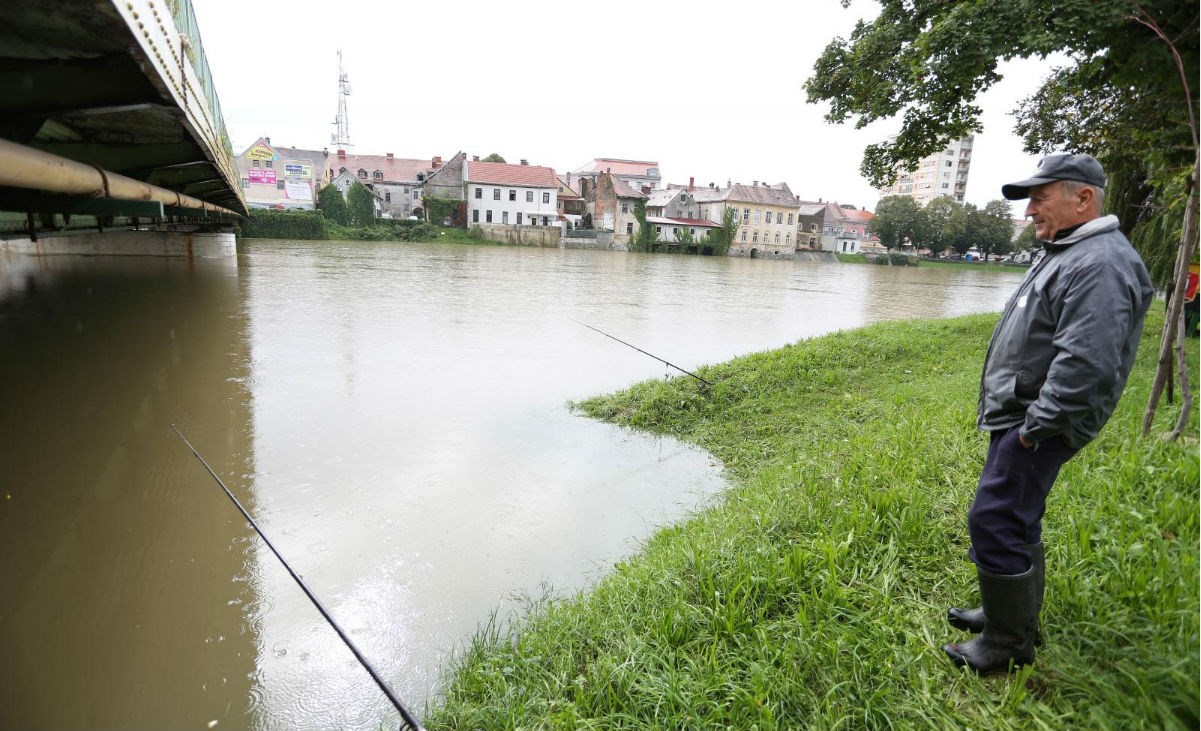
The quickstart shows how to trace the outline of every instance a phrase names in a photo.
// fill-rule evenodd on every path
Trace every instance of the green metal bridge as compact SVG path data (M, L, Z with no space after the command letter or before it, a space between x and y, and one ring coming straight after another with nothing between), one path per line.
M228 232L247 209L234 167L232 151L190 0L40 0L0 3L0 250L13 241L37 242L48 238L150 230L162 232Z

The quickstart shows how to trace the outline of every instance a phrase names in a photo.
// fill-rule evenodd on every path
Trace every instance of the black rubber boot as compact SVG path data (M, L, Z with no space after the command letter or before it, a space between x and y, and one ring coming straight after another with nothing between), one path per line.
M984 614L982 606L974 608L950 608L947 613L947 620L952 627L974 633L982 632L984 625ZM1029 544L1025 546L1028 550L1032 561L1032 567L1037 571L1038 577L1037 585L1038 607L1041 613L1045 584L1045 564L1044 545L1040 542L1035 544ZM1036 642L1040 639L1036 637Z
M985 618L984 628L977 636L963 643L951 643L943 646L943 650L958 667L966 666L980 674L1004 673L1033 662L1035 655L1035 635L1038 618L1038 574L1033 566L1023 574L1011 575L992 574L978 568L978 579Z

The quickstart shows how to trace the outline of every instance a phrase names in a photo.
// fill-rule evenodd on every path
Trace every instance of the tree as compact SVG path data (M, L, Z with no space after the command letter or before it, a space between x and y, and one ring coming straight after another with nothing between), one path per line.
M978 215L977 235L978 239L977 245L984 257L984 261L988 261L990 256L1008 254L1012 249L1013 230L1011 220L1011 210L1009 202L1002 199L998 199L988 202Z
M875 215L868 223L868 231L878 236L882 245L890 251L911 241L921 238L924 233L924 224L922 210L910 196L888 196L877 203Z
M712 240L711 247L714 255L724 255L728 253L730 247L736 239L737 233L740 227L740 222L737 208L728 206L723 209L721 226L712 232Z
M492 153L486 157L482 161L484 162L505 163L506 161L502 156L496 153Z
M375 220L374 210L375 198L371 190L365 186L355 181L348 190L347 199L348 216L350 220L350 224L355 226L364 227L372 225Z
M318 193L318 209L322 211L327 219L341 225L349 225L349 211L343 194L334 185L330 184L323 187Z
M656 227L647 223L646 218L646 199L640 199L635 202L633 212L638 224L638 228L630 244L633 251L648 252L653 249L653 244L660 238Z
M1198 194L1201 160L1198 155L1197 104L1189 86L1199 64L1197 5L1177 0L1011 0L1005 3L964 3L941 0L880 0L881 12L873 22L858 22L849 40L837 38L824 49L806 86L809 102L830 101L827 120L838 124L854 118L859 129L874 121L903 115L902 129L894 140L866 147L861 170L877 188L894 181L898 170L909 168L948 142L981 129L975 98L999 80L998 61L1064 52L1073 60L1068 66L1053 69L1050 78L1019 106L1017 130L1032 154L1064 148L1097 156L1110 175L1105 205L1118 215L1159 285L1170 285L1168 312L1161 339L1160 364L1143 423L1146 433L1170 365L1187 279L1187 266L1197 248ZM1188 386L1177 433L1188 413Z
M948 196L941 196L928 203L923 210L923 215L925 219L926 244L930 247L932 255L937 256L947 249L953 247L955 241L964 225L965 219L963 207Z

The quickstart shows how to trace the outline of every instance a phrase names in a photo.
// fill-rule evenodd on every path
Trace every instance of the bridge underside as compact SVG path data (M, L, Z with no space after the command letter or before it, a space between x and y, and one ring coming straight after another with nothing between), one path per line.
M7 3L0 27L0 136L10 144L0 147L0 171L35 156L43 165L60 158L94 169L99 185L79 184L69 189L36 170L22 177L0 173L0 235L55 236L81 229L99 230L150 225L162 228L227 229L236 216L247 212L232 164L232 155L188 3L174 3L171 9L161 0L113 3L109 0L42 0L28 3ZM110 189L110 181L121 176L148 185L124 196Z

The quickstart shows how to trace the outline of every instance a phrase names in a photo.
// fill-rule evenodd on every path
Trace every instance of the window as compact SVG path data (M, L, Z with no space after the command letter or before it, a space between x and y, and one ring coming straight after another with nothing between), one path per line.
M412 195L412 199L415 201L419 200L420 193L421 192L417 190L413 190Z
M273 161L267 159L265 167L269 168L273 168Z
M516 201L517 199L516 194L516 190L511 189L510 188L508 197L509 201Z
M946 167L952 167L953 165L952 161L948 160L947 162L946 160Z
M627 222L627 226L626 231L627 235L632 235L633 233L633 223L631 222Z
M251 165L255 168L259 168L261 165L259 160L253 160Z
M746 224L749 220L750 210L744 208L742 211L742 221Z
M549 204L550 202L550 193L548 192L543 192L542 202L545 204Z
M754 213L754 223L759 224L761 220L761 216L762 212L760 210L756 209Z
M672 231L673 239L678 237L678 228L673 226Z
M523 220L523 216L522 212L517 212L516 217L516 221L517 225L522 225Z
M361 179L365 179L367 178L367 174L365 170L363 169L359 169L357 173L357 177Z
M487 209L489 210L486 210L486 222L491 223L493 220L493 213L491 209Z
M621 206L621 212L624 213L628 213L628 204L626 203L622 203Z
M790 233L785 234L785 243L786 245L790 244Z
M752 243L758 243L759 238L759 234L756 230L753 234L752 239Z
M403 186L403 193L407 195L410 191L409 187L405 186L404 188Z
M794 222L794 216L793 212L788 214L788 219L787 221L788 225L792 225Z
M241 181L242 187L247 188L249 187L249 179L245 177L240 179L242 180Z
M695 238L696 232L695 228L690 228L689 230L690 234L694 236Z
M417 181L420 182L424 182L425 178L425 174L423 173L418 173L417 177Z
M780 234L777 232L774 237L774 243L778 245L780 242Z
M783 222L783 213L781 212L777 212L776 217L776 223L778 224L782 224ZM791 219L790 222L791 224Z
M661 226L656 226L657 233L661 235L663 232L663 227Z
M482 199L482 188L476 186L475 191L475 199Z
M509 212L507 211L502 211L502 224L508 224L509 218Z
M501 192L499 188L494 188L493 193L493 200L500 200L501 194Z
M942 183L940 188L945 188L943 189L949 188L949 183Z
M376 170L373 174L373 180L378 181L382 181L384 177L382 171Z
M479 223L479 210L475 208L472 212L472 219L473 223Z
M812 223L811 226L811 232L817 232L818 230L818 226L816 223Z
M391 202L391 191L386 191L385 194L385 202Z
M747 232L744 228L741 233L741 241L745 243L747 240Z
M542 225L544 226L548 226L549 224L549 219L547 216L543 216L542 221Z
M339 174L345 173L347 172L347 168L343 167L339 169Z
M533 196L534 194L532 190L530 191L526 191L526 202L533 202Z

